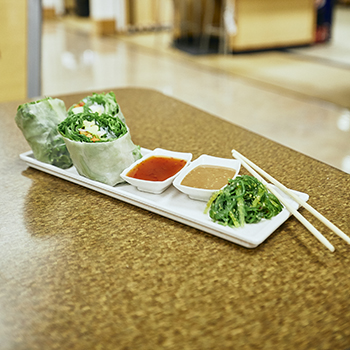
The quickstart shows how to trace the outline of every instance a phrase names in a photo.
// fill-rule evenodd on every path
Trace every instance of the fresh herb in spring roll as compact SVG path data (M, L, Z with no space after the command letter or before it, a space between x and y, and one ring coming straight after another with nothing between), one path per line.
M90 96L88 96L83 99L76 104L70 107L68 111L68 115L75 114L83 112L83 107L88 107L91 112L101 114L105 114L113 116L118 116L125 124L125 119L122 113L119 105L117 102L115 94L112 92L107 93L102 93L100 94L94 93Z
M131 139L130 133L127 127L119 118L105 114L92 113L86 107L82 113L72 114L58 125L58 129L63 137L69 151L74 164L79 174L88 178L94 180L113 186L124 181L119 175L134 162L141 157L140 146L135 146Z
M15 119L16 124L20 129L31 148L36 159L42 162L54 165L61 168L65 169L72 166L72 161L64 141L57 129L58 124L64 120L67 116L64 101L48 97L43 99L23 104L18 107Z

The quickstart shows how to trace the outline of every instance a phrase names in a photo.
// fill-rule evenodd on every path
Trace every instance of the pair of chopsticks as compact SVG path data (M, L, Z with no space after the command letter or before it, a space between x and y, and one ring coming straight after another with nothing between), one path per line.
M232 156L241 161L242 165L255 177L267 187L269 191L275 195L291 214L295 216L314 236L332 252L334 252L335 248L324 236L291 205L286 201L285 197L281 196L272 185L268 183L263 177L264 177L278 188L311 213L323 223L336 234L350 244L350 238L337 227L302 199L255 164L235 150L232 150Z

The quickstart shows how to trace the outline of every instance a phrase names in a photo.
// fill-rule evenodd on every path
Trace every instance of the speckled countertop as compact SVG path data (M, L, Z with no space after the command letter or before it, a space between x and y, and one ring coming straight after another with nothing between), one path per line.
M58 349L202 349L350 349L350 246L333 234L304 210L299 210L336 246L333 254L323 246L292 216L263 243L255 249L248 249L131 205L28 167L18 155L30 149L14 121L17 102L0 104L1 135L0 144L1 207L0 246L0 346L1 350ZM155 91L142 89L115 89L116 96L129 125L134 143L150 149L158 147L192 153L195 159L202 154L231 158L231 149L235 148L289 187L310 194L309 203L349 235L350 231L350 175L238 127ZM85 93L79 95L61 96L67 107L84 97Z

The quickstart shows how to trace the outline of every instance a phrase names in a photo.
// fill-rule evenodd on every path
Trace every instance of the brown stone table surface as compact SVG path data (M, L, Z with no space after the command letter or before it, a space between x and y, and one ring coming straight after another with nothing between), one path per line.
M290 218L264 242L256 248L248 249L155 214L29 167L18 156L30 148L13 120L20 101L0 104L1 137L0 142L1 205L0 248L0 350L55 349L342 349L350 349L350 246L333 234L303 208L299 211L324 234L337 249L332 253L316 240L294 217ZM346 233L350 235L350 175L153 90L125 88L114 90L131 132L133 142L151 150L157 147L193 153L193 160L202 154L230 158L233 147L245 155L287 186L310 195L309 203ZM59 96L68 107L89 93Z

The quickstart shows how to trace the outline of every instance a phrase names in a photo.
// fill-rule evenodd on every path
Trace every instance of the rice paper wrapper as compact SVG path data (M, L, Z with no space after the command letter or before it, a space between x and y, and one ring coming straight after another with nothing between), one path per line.
M93 180L101 182L111 186L114 186L124 181L120 176L121 173L134 162L142 157L139 147L135 146L131 139L129 130L127 133L118 139L108 142L103 142L89 143L73 141L64 137L64 141L68 149L74 164L79 174Z
M126 121L124 116L119 106L119 112L114 116L119 117L126 125Z
M64 102L58 99L46 98L45 99L25 104L19 106L15 117L15 121L32 150L35 158L39 161L57 166L64 169L68 168L72 166L72 161L64 141L57 128L58 124L66 118L66 111Z

